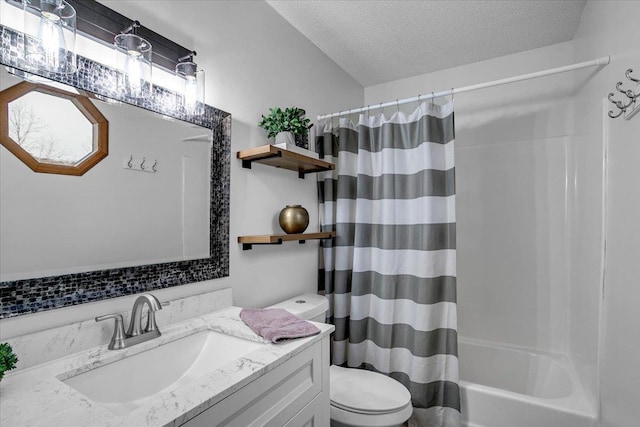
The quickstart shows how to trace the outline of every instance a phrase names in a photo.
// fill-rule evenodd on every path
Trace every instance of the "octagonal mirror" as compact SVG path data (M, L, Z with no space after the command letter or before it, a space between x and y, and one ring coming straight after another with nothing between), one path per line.
M82 175L108 155L108 121L87 97L48 85L22 82L0 93L0 142L26 165L36 172L72 175Z

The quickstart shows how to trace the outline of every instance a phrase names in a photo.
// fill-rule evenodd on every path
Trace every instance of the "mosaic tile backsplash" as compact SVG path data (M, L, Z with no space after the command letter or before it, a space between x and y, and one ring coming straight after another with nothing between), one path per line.
M41 76L99 95L140 107L161 114L211 129L213 136L211 155L211 177L210 258L121 268L12 281L0 282L0 318L5 318L127 295L229 276L229 222L231 114L208 105L200 104L196 115L191 115L175 107L179 95L159 86L153 86L153 96L144 100L127 98L116 83L122 76L119 71L78 55L76 73L65 75L58 74L36 73ZM22 33L0 25L0 62L5 66L24 71L21 45Z

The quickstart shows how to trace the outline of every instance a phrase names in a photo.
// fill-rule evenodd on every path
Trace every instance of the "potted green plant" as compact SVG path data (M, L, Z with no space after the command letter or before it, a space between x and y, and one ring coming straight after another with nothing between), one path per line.
M266 131L269 138L275 137L277 144L285 143L295 145L295 135L307 136L310 119L304 117L306 113L303 109L296 107L290 107L284 109L278 108L271 108L267 116L262 115L259 125Z
M3 377L5 372L14 369L16 364L18 361L18 357L14 354L12 349L10 345L6 343L0 343L0 381Z

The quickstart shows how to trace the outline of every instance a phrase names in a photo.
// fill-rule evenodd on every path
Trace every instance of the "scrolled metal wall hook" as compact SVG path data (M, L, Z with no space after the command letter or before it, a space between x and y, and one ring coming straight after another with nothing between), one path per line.
M628 104L625 105L622 101L620 101L613 99L614 93L610 93L608 96L608 100L614 104L615 104L617 108L624 110L625 110L634 103L634 98L631 98Z
M613 99L614 93L609 93L608 98L608 100L616 106L619 110L618 114L615 114L611 109L608 113L609 118L616 118L623 114L628 106L628 105L626 106L620 101ZM630 104L634 102L632 100L629 105L631 105Z
M621 110L625 110L631 106L635 101L635 97L629 99L629 103L627 104L621 101L616 101L613 97L613 93L610 93L607 99L616 105L616 107L620 108Z
M631 99L634 99L638 96L631 90L626 90L621 88L623 82L618 82L616 85L616 90L622 93L626 96Z
M636 87L633 89L626 89L622 87L624 83L621 81L617 82L615 87L616 91L625 95L626 99L621 101L614 99L614 93L609 93L608 100L620 110L616 113L609 111L608 114L610 118L615 118L623 116L625 120L629 120L640 112L640 104L638 101L640 98L640 92L638 89L640 82L640 80L632 76L633 69L630 68L625 71L625 77L631 82L635 83Z
M140 169L144 171L145 169L146 156L145 158L144 156L140 165Z
M608 115L611 118L616 118L621 116L624 112L624 110L619 110L618 114L614 114L612 110L609 110Z

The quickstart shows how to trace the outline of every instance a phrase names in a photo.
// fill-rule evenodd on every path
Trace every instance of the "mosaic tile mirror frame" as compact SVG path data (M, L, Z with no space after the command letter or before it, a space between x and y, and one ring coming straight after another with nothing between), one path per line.
M84 57L77 56L77 72L68 75L37 73L41 76L103 97L122 102L209 129L212 133L210 199L210 258L135 266L28 279L0 282L0 319L127 295L229 276L229 206L230 170L231 114L208 105L198 104L199 115L190 115L175 108L176 93L154 85L152 96L145 100L127 99L122 90L115 83L122 76L119 71ZM0 26L0 63L9 69L24 70L21 54L23 34L7 27Z

